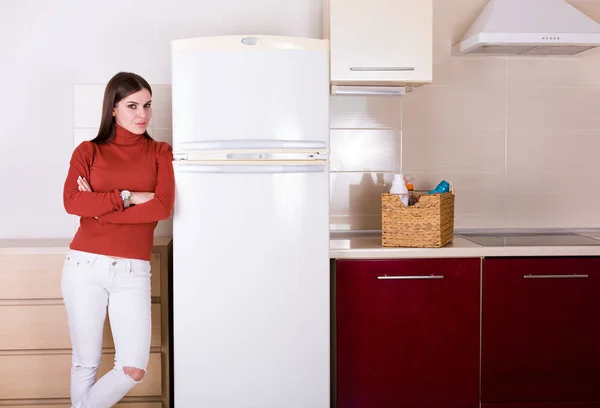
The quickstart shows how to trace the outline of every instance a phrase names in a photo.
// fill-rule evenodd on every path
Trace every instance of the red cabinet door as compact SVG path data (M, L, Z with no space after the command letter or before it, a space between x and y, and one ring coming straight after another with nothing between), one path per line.
M561 402L528 402L506 403L483 403L481 408L600 408L600 402Z
M495 259L484 259L482 295L483 302L482 321L482 402L494 402L561 401L565 404L578 401L600 401L600 258L517 258Z
M420 260L341 260L336 263L336 368L337 408L467 408L479 406L480 284L480 259L424 259Z

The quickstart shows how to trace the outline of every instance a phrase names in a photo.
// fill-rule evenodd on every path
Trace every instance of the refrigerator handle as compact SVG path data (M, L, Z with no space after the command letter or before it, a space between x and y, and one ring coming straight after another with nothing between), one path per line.
M289 173L322 173L327 171L327 165L322 163L316 164L292 164L280 165L268 164L254 165L238 164L222 165L200 164L186 164L180 165L176 162L176 171L188 173L214 173L233 174L266 174Z

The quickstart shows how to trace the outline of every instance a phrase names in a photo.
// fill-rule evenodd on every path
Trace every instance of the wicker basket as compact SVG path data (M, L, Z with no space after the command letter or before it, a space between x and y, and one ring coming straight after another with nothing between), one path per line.
M453 192L443 193L444 194L421 195L418 202L411 206L405 206L400 200L399 195L386 193L381 194L382 206L382 246L387 247L411 247L430 248L441 247L453 241L454 231L454 208L455 196Z

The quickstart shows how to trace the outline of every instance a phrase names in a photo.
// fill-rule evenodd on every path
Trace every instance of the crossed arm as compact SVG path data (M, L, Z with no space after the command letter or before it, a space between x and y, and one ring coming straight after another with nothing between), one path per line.
M154 192L142 193L138 192L132 193L132 206L124 209L119 190L104 193L98 192L93 192L88 182L93 152L93 147L90 142L84 142L74 151L65 183L63 196L65 208L68 213L86 217L94 217L101 223L136 224L153 222L169 218L173 208L175 190L172 163L172 149L167 143L160 143L157 148L157 184Z

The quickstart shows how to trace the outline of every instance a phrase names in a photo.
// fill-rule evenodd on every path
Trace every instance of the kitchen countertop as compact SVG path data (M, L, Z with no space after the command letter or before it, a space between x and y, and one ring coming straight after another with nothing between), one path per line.
M330 258L341 259L364 259L439 258L491 257L530 256L600 256L600 245L596 246L482 246L459 236L455 235L453 242L441 248L398 248L382 247L381 242L381 231L366 231L364 232L331 232L330 237ZM600 239L600 230L588 230L584 232L576 231L581 235L593 238Z
M66 254L68 251L68 246L72 239L60 238L56 238L54 239L0 239L0 255L9 254ZM154 237L154 246L161 246L166 245L171 241L172 237Z
M443 258L486 257L524 256L600 256L600 245L596 246L483 246L456 235L453 242L441 248L397 248L381 247L381 231L347 232L338 232L332 231L330 235L330 258L341 259ZM0 239L0 254L66 254L70 239ZM600 240L600 230L576 231L582 235ZM154 245L165 245L173 238L169 237L155 237Z

